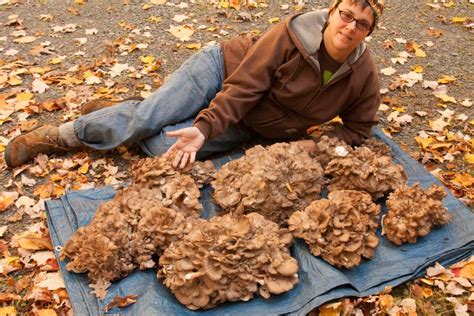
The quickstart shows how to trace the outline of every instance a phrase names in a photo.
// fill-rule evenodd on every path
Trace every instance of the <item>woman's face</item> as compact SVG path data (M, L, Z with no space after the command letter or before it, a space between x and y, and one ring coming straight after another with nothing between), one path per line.
M329 16L328 25L324 33L324 38L325 46L332 58L342 63L363 40L369 34L370 30L362 31L356 25L357 21L361 21L358 23L367 23L372 26L373 22L373 12L371 8L367 6L364 10L359 4L352 4L347 0L343 0L338 7L333 10ZM354 20L351 22L345 22L341 17L341 10L345 16L352 16Z

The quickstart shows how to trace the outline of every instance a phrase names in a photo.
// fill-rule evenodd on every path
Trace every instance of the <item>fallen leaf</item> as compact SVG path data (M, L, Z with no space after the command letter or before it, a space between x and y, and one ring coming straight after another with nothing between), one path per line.
M16 235L13 237L21 248L28 250L52 250L53 248L50 240L48 236L44 237L38 233L28 232L29 231Z
M474 262L470 262L462 267L460 272L460 276L466 278L474 280Z
M453 281L450 281L446 287L446 292L448 293L456 296L461 295L465 292L467 291L463 289L463 288L459 286L457 282Z
M25 37L16 38L12 41L14 42L17 43L30 43L36 40L37 38L33 36L23 36Z
M444 76L438 79L437 82L443 84L445 84L453 82L457 79L456 78L452 76L448 75L444 75Z
M55 316L58 314L52 309L41 309L36 311L36 316Z
M276 17L268 19L268 22L271 24L280 22L280 18L279 17Z
M447 95L445 94L436 94L435 96L439 99L446 103L452 103L456 104L457 102L455 98Z
M99 278L99 280L95 283L93 284L89 284L89 288L90 287L94 290L90 292L95 295L99 300L103 300L106 296L107 294L107 290L111 283L101 278Z
M104 311L107 312L111 309L115 307L117 307L122 308L130 305L135 303L137 300L138 295L128 295L124 297L120 297L118 296L114 297L112 301L104 307Z
M18 294L8 293L0 293L0 303L2 303L19 300L21 299L21 296L17 295ZM0 315L2 315L1 312L1 308L0 311Z
M189 18L188 16L180 14L175 15L172 19L174 21L178 23L180 23Z
M462 103L461 101L461 105L465 107L471 107L473 103L469 98L466 98Z
M8 226L6 225L2 226L0 228L0 237L4 237L3 236L7 230L8 228Z
M170 25L170 27L169 31L172 35L176 37L181 41L189 41L194 33L194 31L192 27L187 25L182 26L178 26Z
M467 21L467 17L453 17L451 21L454 23L463 23Z
M392 74L396 73L396 69L392 67L386 67L388 68L384 68L380 70L381 73L387 76L394 75Z
M2 212L6 210L9 207L18 199L19 193L17 192L6 192L4 191L0 197L0 212Z
M45 82L40 79L35 79L32 83L32 91L37 93L40 94L44 93L49 87Z
M437 262L436 262L434 267L431 267L427 268L426 275L430 277L439 276L437 275L445 274L452 275L452 273L447 269Z
M45 279L34 285L41 288L46 288L51 291L56 290L61 288L65 288L65 285L63 280L59 272L54 272L50 273L47 273Z
M17 312L15 306L7 306L5 307L0 307L0 316L13 316L17 315Z

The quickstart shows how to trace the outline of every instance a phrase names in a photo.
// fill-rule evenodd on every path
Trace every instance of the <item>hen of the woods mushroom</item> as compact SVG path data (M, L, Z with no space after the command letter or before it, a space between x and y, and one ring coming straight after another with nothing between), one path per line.
M199 217L202 207L198 200L200 193L194 181L189 175L178 172L172 168L168 159L162 158L148 158L137 161L132 167L132 183L128 188L120 189L112 200L100 205L92 221L88 226L79 228L62 250L61 259L69 258L66 268L70 271L79 272L87 272L90 280L95 283L100 279L104 281L110 281L125 276L136 268L144 269L156 266L152 256L161 254L171 241L178 239L185 234L191 231L193 222Z
M368 192L375 200L394 190L406 182L407 178L402 166L394 164L390 156L381 156L367 147L357 147L345 156L335 158L329 162L325 170L326 175L331 176L331 181L328 187L329 191L340 190L359 190Z
M323 171L320 165L315 159L311 158L307 152L293 143L278 143L265 148L258 145L247 150L245 156L229 162L218 171L216 180L210 183L214 189L213 197L216 203L226 212L231 211L235 214L244 214L252 212L258 212L266 218L279 224L283 224L294 211L305 208L312 200L319 198L323 182Z
M447 195L441 186L435 185L424 191L417 182L411 188L405 185L400 187L394 192L390 194L387 201L388 213L383 219L383 234L390 240L397 245L404 243L415 243L418 237L427 235L430 231L433 225L443 225L447 223L451 220L451 216L447 209L443 206L443 198Z
M314 201L302 211L295 212L288 220L289 229L295 237L303 238L308 245L312 254L316 256L320 256L329 263L337 267L352 268L360 264L362 257L370 259L374 256L375 249L378 245L378 239L376 232L378 225L380 210L380 206L372 202L371 196L366 192L351 190L342 190L329 193L328 198Z
M267 220L262 216L256 213L252 213L236 218L229 214L222 216L214 217L208 221L203 221L190 233L170 245L160 258L160 269L157 277L164 277L164 283L175 295L180 302L193 310L202 308L207 309L227 301L248 301L257 293L266 298L273 294L279 294L292 289L298 280L298 265L296 260L292 258L289 252L292 236L287 229L283 229L273 222Z

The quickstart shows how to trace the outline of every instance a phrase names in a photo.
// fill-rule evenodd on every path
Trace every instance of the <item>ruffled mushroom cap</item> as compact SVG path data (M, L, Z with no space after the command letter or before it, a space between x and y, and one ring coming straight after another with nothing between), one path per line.
M351 152L352 152L352 148L343 141L335 137L329 137L326 135L322 135L319 139L315 140L316 146L316 150L310 154L320 163L323 168L326 168L327 164L332 160L339 157L344 157Z
M396 189L408 180L402 166L393 163L391 157L387 156L380 156L368 148L364 147L358 147L345 157L336 158L329 162L325 170L325 174L331 177L330 185L328 187L329 191L342 190L358 190L368 192L375 200Z
M250 300L256 293L266 298L273 294L279 294L292 289L298 280L297 274L298 268L297 261L288 253L292 238L287 229L280 229L277 224L267 220L262 216L256 213L251 213L236 219L230 214L214 217L209 221L203 221L194 226L194 230L182 238L172 243L164 252L159 261L160 267L158 275L181 303L194 310L199 309L208 309L227 301Z
M403 243L416 243L418 237L427 235L430 232L433 225L443 225L447 223L451 220L451 215L443 204L443 198L447 195L442 187L437 185L432 185L429 189L424 190L420 187L419 183L415 183L411 188L405 185L402 186L389 195L387 202L388 211L387 215L383 217L383 234L396 245L400 245Z
M266 218L279 224L284 224L291 213L306 206L313 200L318 198L323 184L323 170L317 161L310 157L308 153L295 144L283 143L278 143L265 148L259 145L246 151L246 155L239 159L231 161L223 166L218 172L216 180L211 183L214 189L213 196L216 203L226 212L232 211L236 214L246 214L252 212L258 212Z
M378 239L376 233L380 211L380 206L373 203L370 195L361 191L343 190L330 192L327 199L313 201L305 210L295 212L288 220L289 229L295 237L304 239L313 255L320 256L329 263L337 267L352 268L360 264L362 257L369 259L373 257L375 249L378 245Z

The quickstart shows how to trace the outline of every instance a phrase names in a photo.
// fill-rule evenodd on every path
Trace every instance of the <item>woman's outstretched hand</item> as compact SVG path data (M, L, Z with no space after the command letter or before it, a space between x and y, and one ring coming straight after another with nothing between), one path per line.
M178 137L177 141L172 145L164 155L166 157L170 155L171 153L176 151L176 155L172 165L175 168L179 167L181 169L185 167L188 163L193 163L195 160L197 151L201 148L205 141L205 137L197 127L189 127L174 131L165 133L169 137Z

